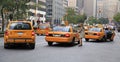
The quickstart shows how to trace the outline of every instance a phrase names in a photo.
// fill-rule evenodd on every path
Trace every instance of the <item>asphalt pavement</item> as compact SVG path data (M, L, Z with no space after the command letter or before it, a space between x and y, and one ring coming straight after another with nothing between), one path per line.
M86 42L83 38L83 46L79 47L78 46L77 44L73 45L74 46L64 44L60 44L54 43L54 45L52 46L48 46L48 45L44 38L46 37L44 36L37 36L36 39L36 48L33 50L23 47L19 47L10 49L4 49L3 41L3 37L0 38L0 62L119 62L120 60L120 54L119 56L120 50L120 33L116 33L116 34L115 38L113 42L107 41L109 42L94 42L96 41Z

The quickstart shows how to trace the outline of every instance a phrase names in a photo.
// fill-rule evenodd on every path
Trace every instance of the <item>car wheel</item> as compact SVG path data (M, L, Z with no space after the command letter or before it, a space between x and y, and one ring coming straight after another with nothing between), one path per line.
M31 49L35 49L35 43L30 43L30 47Z
M79 45L80 43L80 41L76 41L78 42Z
M75 38L73 38L71 43L74 44L75 42Z
M75 44L75 39L74 37L70 44L73 45Z
M101 40L105 42L106 41L107 41L106 37L104 36Z
M39 34L36 35L39 36Z
M117 31L120 32L120 30Z
M9 48L9 45L6 43L4 43L4 48L7 49Z
M48 42L48 45L51 46L52 46L53 42Z
M86 41L89 41L89 39L85 38Z
M110 39L110 41L113 41L113 39Z

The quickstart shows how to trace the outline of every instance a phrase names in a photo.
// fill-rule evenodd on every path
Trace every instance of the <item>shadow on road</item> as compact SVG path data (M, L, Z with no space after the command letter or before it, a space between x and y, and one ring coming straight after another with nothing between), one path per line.
M102 41L93 40L89 41L84 41L87 42L98 43L104 43L113 42L115 41L106 40L108 41Z
M15 50L35 50L33 49L32 49L28 46L23 45L25 46L21 45L23 46L11 46L8 48L6 49L8 49L12 50L10 49Z
M64 43L56 43L51 46L52 47L72 47L78 45L77 43L72 44ZM48 47L50 47L49 45Z

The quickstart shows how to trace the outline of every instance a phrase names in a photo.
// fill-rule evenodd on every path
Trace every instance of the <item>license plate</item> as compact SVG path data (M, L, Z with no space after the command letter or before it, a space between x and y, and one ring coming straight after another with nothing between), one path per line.
M93 35L93 33L89 33L89 35Z
M19 31L18 35L22 35L24 33L20 32Z
M52 35L55 37L60 37L62 35Z

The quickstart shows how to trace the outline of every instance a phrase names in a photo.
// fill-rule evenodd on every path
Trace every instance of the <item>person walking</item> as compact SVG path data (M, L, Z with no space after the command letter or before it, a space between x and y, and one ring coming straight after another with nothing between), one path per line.
M82 23L80 23L79 27L78 25L79 28L78 29L79 37L78 46L82 46L82 40L85 36L84 27Z

